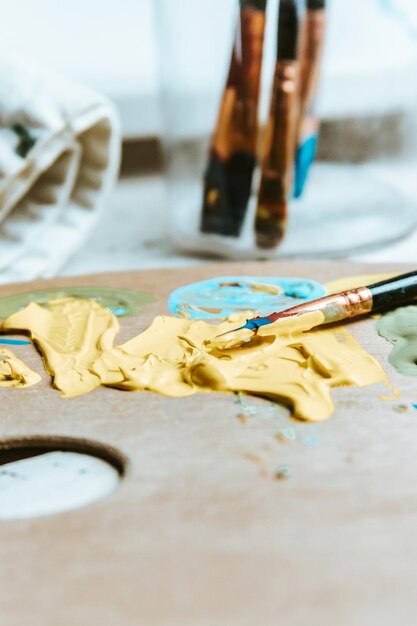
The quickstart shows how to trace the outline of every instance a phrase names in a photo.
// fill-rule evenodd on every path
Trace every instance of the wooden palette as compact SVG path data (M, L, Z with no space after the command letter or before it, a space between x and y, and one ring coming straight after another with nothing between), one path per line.
M6 626L59 626L93 624L104 626L257 626L340 625L412 623L415 607L417 552L417 411L411 405L417 401L417 380L398 375L386 362L391 345L377 336L373 319L364 319L350 325L350 330L370 353L377 357L402 395L395 400L381 400L382 385L365 388L339 388L332 392L336 407L333 417L316 427L317 446L276 441L277 423L258 414L241 423L234 395L200 394L183 399L171 399L150 393L128 393L103 387L83 397L65 400L51 386L33 346L21 346L14 351L44 378L41 384L24 390L0 389L0 440L37 436L85 439L116 449L129 463L119 487L108 497L83 508L55 516L0 522L0 614ZM157 314L167 313L167 297L172 290L190 282L223 275L302 276L323 281L354 274L412 270L407 266L369 266L339 263L290 263L209 264L191 269L161 270L60 279L30 285L29 289L81 285L102 285L143 290L158 298L138 318L123 318L118 344L144 329ZM29 290L27 285L1 287L0 296ZM281 464L292 469L285 481L272 477ZM248 458L252 455L266 457L265 468ZM400 403L408 406L403 414L393 410Z

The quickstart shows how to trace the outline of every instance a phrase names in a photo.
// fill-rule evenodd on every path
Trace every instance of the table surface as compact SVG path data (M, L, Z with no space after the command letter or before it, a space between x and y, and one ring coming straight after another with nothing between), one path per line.
M101 221L89 239L61 271L61 275L71 275L111 271L148 269L156 267L178 267L198 265L214 261L212 256L193 256L173 248L167 240L164 231L165 218L164 209L166 202L164 180L162 176L157 174L150 176L122 178L115 189ZM351 257L355 261L372 263L376 262L417 263L417 230L399 242ZM391 163L386 169L386 175L392 185L396 185L411 198L417 199L417 163L399 164ZM392 217L395 221L395 209Z
M0 440L40 436L51 442L70 436L85 447L87 440L127 461L127 471L118 488L107 497L88 506L59 515L0 523L0 613L8 626L68 626L76 624L169 626L308 626L319 624L390 626L398 620L412 624L415 612L417 545L415 534L417 523L417 412L412 406L417 400L415 379L399 376L386 361L391 346L376 334L374 319L361 319L348 327L367 350L377 357L402 395L394 401L382 400L383 386L333 389L336 411L328 421L315 426L291 422L279 409L272 411L269 403L251 399L247 421L238 419L242 411L232 394L200 394L176 400L145 392L133 394L103 387L85 396L63 401L44 372L41 384L22 390L1 390ZM410 266L295 263L276 262L260 264L220 264L178 269L54 279L47 286L104 284L148 291L157 298L136 318L121 319L120 342L142 330L159 313L167 313L167 298L171 290L188 282L221 275L307 276L323 281L346 275L376 271L408 270ZM28 345L18 347L20 357L38 372L43 372L39 355ZM285 422L297 431L296 441L285 443L276 439L277 429ZM25 290L24 285L0 287L0 295ZM289 476L281 481L273 478L282 465L289 469ZM394 409L399 402L408 408L401 414Z

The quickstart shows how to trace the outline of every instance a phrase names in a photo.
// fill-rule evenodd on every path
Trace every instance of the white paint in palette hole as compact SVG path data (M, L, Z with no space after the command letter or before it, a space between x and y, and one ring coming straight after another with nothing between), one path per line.
M0 520L29 518L60 513L79 508L106 496L116 488L120 480L119 471L109 463L91 455L64 451L54 451L8 463L0 466Z

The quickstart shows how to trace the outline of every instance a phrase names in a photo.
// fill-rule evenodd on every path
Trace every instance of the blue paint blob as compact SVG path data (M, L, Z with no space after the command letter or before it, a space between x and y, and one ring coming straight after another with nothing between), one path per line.
M109 306L108 309L113 315L118 316L123 316L127 315L128 312L126 308L124 307L118 306L120 307L115 307Z
M317 148L318 136L315 134L305 138L302 144L298 147L295 160L294 187L294 197L298 198L302 195L310 168L315 159Z
M305 437L303 441L305 445L312 447L314 447L318 445L319 444L319 440L317 436L311 435L306 437Z
M415 404L412 404L413 408L417 409L417 403L413 403Z
M274 312L284 310L301 303L322 297L327 293L324 286L313 280L301 278L286 278L243 276L226 276L187 285L176 290L170 295L168 302L169 311L175 315L195 319L220 319L225 318L234 313L249 311L254 315L264 316Z
M24 340L0 339L0 344L9 345L16 345L14 346L23 345L30 345L31 343L30 341Z

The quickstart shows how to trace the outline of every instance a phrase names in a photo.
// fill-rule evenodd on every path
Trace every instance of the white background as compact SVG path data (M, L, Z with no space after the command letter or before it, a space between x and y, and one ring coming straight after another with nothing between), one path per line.
M125 135L136 136L157 134L161 131L158 104L159 73L158 68L158 47L155 22L163 0L0 0L0 41L7 46L12 46L74 78L91 86L113 98L121 109ZM330 0L329 20L330 26L326 50L321 107L323 116L330 117L350 113L374 112L378 109L397 109L415 102L417 85L416 60L417 0ZM200 23L194 16L189 28L202 32L219 18L215 0L169 0L164 3L174 7L188 2L202 7ZM176 52L162 47L163 55ZM391 5L391 10L382 10L381 5ZM194 80L192 71L188 73L189 82ZM194 74L198 73L197 55ZM232 4L235 0L221 0ZM272 5L277 0L269 0Z

